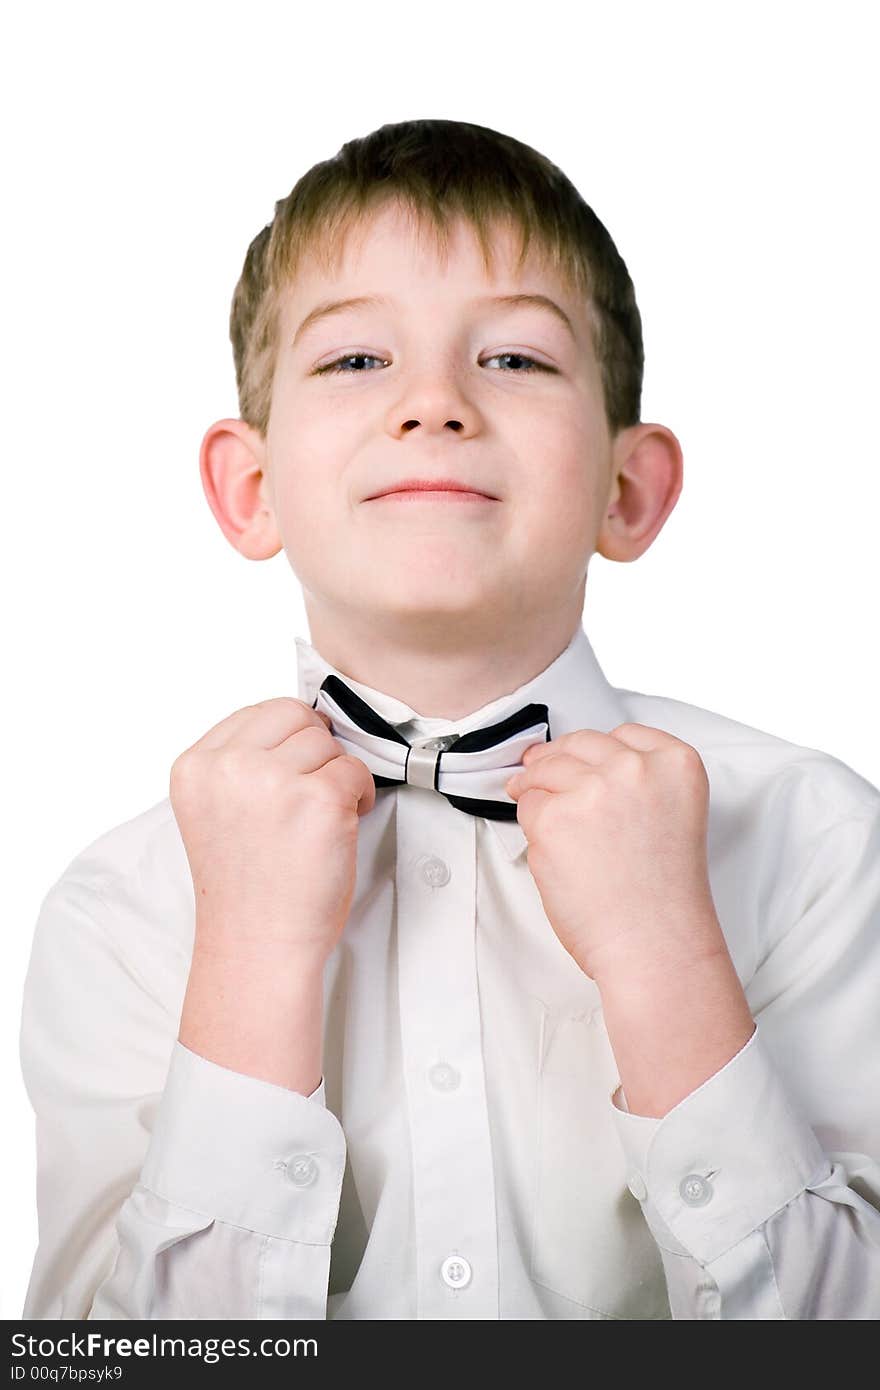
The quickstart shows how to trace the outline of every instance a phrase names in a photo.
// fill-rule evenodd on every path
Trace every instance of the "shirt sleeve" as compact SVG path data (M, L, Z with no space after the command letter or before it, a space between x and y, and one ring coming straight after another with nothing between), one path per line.
M325 1103L323 1079L311 1097L229 1070L194 1053L177 1040L181 991L169 999L153 988L135 954L126 950L130 903L64 875L41 904L24 991L20 1044L23 1079L36 1117L38 1244L22 1316L27 1319L201 1319L326 1318L331 1243L337 1220L346 1152L343 1128Z
M757 1025L750 1039L728 1063L660 1119L631 1114L620 1086L608 1103L626 1156L630 1185L661 1252L674 1319L876 1319L880 1314L880 990L880 813L846 817L811 846L810 863L786 900L792 914L746 989Z

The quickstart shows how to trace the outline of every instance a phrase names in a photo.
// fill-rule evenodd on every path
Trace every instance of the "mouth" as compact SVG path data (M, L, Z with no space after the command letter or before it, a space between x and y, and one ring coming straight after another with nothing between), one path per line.
M499 501L497 497L452 479L407 479L363 500L369 501L382 500L412 500L467 502Z
M365 500L374 502L422 504L452 503L458 505L478 505L495 503L498 499L488 497L487 495L467 490L417 489L419 490L395 490Z

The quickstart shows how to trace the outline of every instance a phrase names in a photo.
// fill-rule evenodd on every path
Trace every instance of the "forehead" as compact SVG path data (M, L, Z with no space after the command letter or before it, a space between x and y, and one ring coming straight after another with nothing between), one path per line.
M490 266L486 268L476 229L464 215L449 215L446 220L445 245L437 227L429 217L393 199L372 211L347 217L338 235L326 236L309 259L311 267L338 276L372 263L404 260L438 273L448 273L454 268L478 270L485 274L514 274L514 260L521 249L519 233L508 220L498 217L491 219L489 235ZM529 251L528 268L535 271L542 257L534 245Z
M492 220L487 237L487 258L475 227L463 216L450 217L444 243L433 223L410 208L394 202L351 219L336 236L331 235L303 254L290 283L281 292L282 315L288 322L297 316L297 322L332 291L334 298L373 293L412 296L437 294L445 303L452 294L465 298L526 291L545 294L561 305L580 333L588 334L589 313L586 302L551 264L542 246L533 238L522 262L520 229L501 217Z

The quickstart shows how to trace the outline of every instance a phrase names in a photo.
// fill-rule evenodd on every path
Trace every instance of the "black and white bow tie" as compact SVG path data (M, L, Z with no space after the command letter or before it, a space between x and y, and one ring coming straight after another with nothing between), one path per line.
M332 732L345 751L360 758L371 769L377 789L401 783L441 792L457 810L495 820L516 820L517 804L504 790L507 780L522 767L522 756L529 745L551 739L547 704L529 703L498 723L459 735L452 734L413 745L338 677L331 674L325 678L311 707L327 714L333 724Z

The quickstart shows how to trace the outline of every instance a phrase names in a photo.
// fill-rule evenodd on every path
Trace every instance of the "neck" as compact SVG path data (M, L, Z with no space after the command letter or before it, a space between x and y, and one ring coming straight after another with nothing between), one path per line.
M582 620L583 589L568 608L520 616L505 626L492 615L481 615L472 623L462 620L432 624L423 618L408 624L371 619L370 622L306 602L311 644L342 675L404 702L423 717L455 720L467 716L492 701L510 693L540 674L566 649Z

